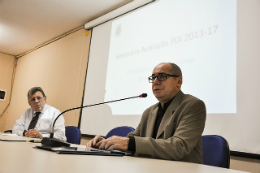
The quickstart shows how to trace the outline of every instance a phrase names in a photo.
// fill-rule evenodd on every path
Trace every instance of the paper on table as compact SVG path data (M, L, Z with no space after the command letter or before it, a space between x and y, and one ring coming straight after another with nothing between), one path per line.
M52 151L81 151L92 152L96 152L111 153L111 151L103 150L101 150L89 147L83 146L85 147L78 145L73 145L72 147L72 145L69 147L51 147L39 145L35 145L34 148L46 149Z
M82 148L86 149L86 145L80 145L74 144L70 144L70 147Z
M78 145L74 144L76 145L72 145L69 147L50 147L39 145L35 145L34 148L38 148L52 151L56 152L60 154L79 154L96 155L116 155L114 156L122 155L120 156L127 155L131 155L131 153L124 152L117 150L107 151L109 150L101 150L96 148L88 147L84 146L86 145Z
M102 150L95 148L90 147L86 147L86 151L95 151L100 152L111 153L111 151L106 150Z
M129 152L125 152L118 150L110 150L112 151L105 150L101 150L96 148L88 147L87 146L86 151L95 151L109 153L114 153L126 155L131 155L133 154Z
M13 134L0 134L3 136L17 136L19 135Z

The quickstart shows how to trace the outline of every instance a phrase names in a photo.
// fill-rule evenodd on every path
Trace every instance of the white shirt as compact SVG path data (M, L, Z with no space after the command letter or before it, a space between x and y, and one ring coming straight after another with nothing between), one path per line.
M39 116L35 129L44 137L49 137L53 123L55 119L61 112L57 109L46 104L45 105ZM17 134L19 136L23 136L23 132L24 130L28 130L29 126L30 123L33 117L36 116L36 112L31 108L30 108L25 111L25 112L21 117L21 118L16 121L16 123L13 128L12 131L13 134ZM66 141L65 130L65 124L64 126L65 121L63 116L62 115L56 120L54 130L54 138L60 139L61 140Z

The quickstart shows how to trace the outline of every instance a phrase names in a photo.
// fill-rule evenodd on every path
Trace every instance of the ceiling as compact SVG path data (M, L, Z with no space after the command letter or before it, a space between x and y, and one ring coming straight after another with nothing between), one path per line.
M53 0L0 0L0 52L13 55L18 55L30 50L54 38L74 29L84 25L86 23L120 7L134 0Z

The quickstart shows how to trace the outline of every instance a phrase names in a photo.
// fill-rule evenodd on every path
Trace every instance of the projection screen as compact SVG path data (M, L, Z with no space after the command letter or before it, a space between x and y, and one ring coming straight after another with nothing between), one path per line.
M182 92L198 97L205 102L207 109L207 118L206 125L203 135L209 134L220 135L227 139L231 150L248 153L260 154L259 118L260 106L260 95L258 89L260 84L258 75L260 71L258 67L260 54L259 52L260 26L258 19L260 9L260 5L257 0L244 1L228 0L159 0L93 28L84 95L83 105L87 105L134 96L144 93L148 94L148 98L138 98L86 108L82 110L80 129L82 134L95 135L105 135L111 129L117 126L128 126L137 127L143 111L150 106L158 102L153 95L150 82L148 84L148 78L152 73L153 68L160 62L174 62L182 69L183 79Z

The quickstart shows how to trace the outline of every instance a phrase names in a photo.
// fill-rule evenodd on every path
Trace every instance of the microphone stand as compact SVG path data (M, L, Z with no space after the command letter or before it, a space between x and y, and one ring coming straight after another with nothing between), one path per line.
M46 137L42 139L41 143L43 147L70 147L70 143L64 142L58 139L54 138L54 126L56 122L57 119L63 114L69 111L82 108L95 106L107 103L118 102L116 101L121 101L129 99L138 98L144 98L148 96L146 95L148 94L144 93L138 96L130 97L122 99L110 101L99 103L91 105L87 105L74 108L66 110L59 114L54 121L51 131L50 136L49 138Z

